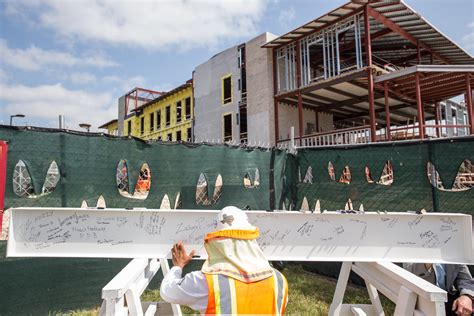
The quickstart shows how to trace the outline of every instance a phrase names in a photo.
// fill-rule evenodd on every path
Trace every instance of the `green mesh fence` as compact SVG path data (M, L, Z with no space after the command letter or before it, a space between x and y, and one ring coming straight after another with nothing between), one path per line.
M370 145L346 148L324 148L299 150L296 161L288 162L287 171L287 179L291 178L297 187L293 191L293 202L296 209L300 209L305 196L308 201L310 208L314 209L315 203L319 199L321 209L333 210L344 209L345 204L350 198L355 209L363 204L365 211L404 211L425 209L429 211L456 212L473 214L474 189L456 192L442 191L431 185L427 172L427 166L428 160L434 164L443 184L446 189L451 189L461 164L466 159L474 163L474 138L468 137L448 140L404 142ZM377 184L387 161L393 166L393 183L389 185ZM349 167L351 178L351 183L338 182L345 166ZM304 177L310 165L312 169L312 183L304 183ZM335 181L330 178L328 169L329 161L334 167ZM368 166L374 183L368 183L365 170ZM285 199L289 202L292 198L285 194Z
M209 145L146 143L138 139L110 138L98 135L88 136L81 134L35 130L19 130L0 127L0 140L8 140L7 182L5 196L5 208L23 206L47 206L80 207L83 200L95 206L100 195L104 196L107 207L131 208L136 207L159 208L166 193L173 205L179 192L183 209L220 209L228 205L233 205L243 208L264 210L274 208L275 196L278 200L282 190L281 183L282 171L286 155L283 151L259 149L235 148L222 145ZM55 160L59 167L61 178L56 188L51 194L37 198L20 197L14 194L12 182L14 169L19 160L24 161L30 173L36 193L40 193L50 163ZM117 164L123 159L127 161L130 187L134 189L142 163L148 163L151 173L151 185L148 197L144 200L133 199L121 196L117 188L116 179ZM212 198L216 179L220 173L223 181L221 197L210 205L196 204L196 186L201 173L207 178L209 195ZM247 172L259 169L260 185L252 188L245 188L243 179Z
M84 199L94 207L99 196L103 196L108 207L136 207L159 208L166 193L172 205L180 192L183 209L219 209L228 205L261 210L279 208L300 209L305 196L312 210L319 199L321 210L342 210L349 197L356 209L362 203L367 211L385 210L390 211L420 210L473 213L474 189L461 192L445 192L433 187L427 175L427 161L433 162L445 188L452 187L461 162L467 159L474 163L474 137L447 140L370 145L346 148L325 148L300 150L296 156L277 150L237 148L213 145L146 143L137 139L111 138L99 135L88 135L47 130L19 129L0 126L0 140L8 140L8 155L5 207L36 206L48 206L79 207ZM0 315L47 315L51 312L94 307L100 304L100 289L124 266L127 260L88 259L4 258L5 242L0 244ZM53 193L36 199L17 196L13 191L13 171L19 159L24 161L31 175L36 193L40 193L50 163L56 160L62 178ZM151 184L149 196L143 201L120 196L116 183L116 169L120 159L126 159L131 188L134 188L141 165L146 162L151 169ZM220 174L223 180L222 195L214 204L206 205L196 204L196 185L202 172L208 181L208 195L212 197L216 178ZM332 263L311 263L305 268L336 277L339 265ZM394 182L390 185L376 184L387 161L391 161ZM352 181L348 184L334 181L329 177L328 167L329 161L334 166L334 179L339 180L345 166L349 167ZM249 172L250 178L257 167L260 175L260 186L248 189L244 185L244 176ZM368 166L374 183L367 183L365 166ZM312 169L310 181L304 182L309 165Z
M84 199L91 205L95 205L99 196L103 196L108 207L132 208L136 207L159 208L166 193L169 197L172 207L179 192L183 209L219 209L228 205L257 210L284 208L300 209L304 198L308 200L311 211L319 199L322 210L341 210L350 198L355 209L363 203L365 210L396 211L421 210L472 213L471 203L474 199L474 190L456 192L442 191L432 186L427 175L427 161L433 162L445 188L452 187L460 165L466 158L474 163L474 138L470 137L447 140L378 144L344 148L320 148L300 150L296 156L277 150L238 148L221 145L146 143L137 139L113 138L97 135L76 134L56 131L19 129L0 127L0 140L8 140L7 182L5 196L5 208L19 206L50 206L79 207ZM49 165L53 160L58 163L61 179L54 192L46 196L32 199L14 195L12 181L14 167L19 160L24 161L31 175L36 193L40 193ZM135 187L140 168L145 161L151 169L151 185L148 197L144 201L120 196L116 183L116 168L121 158L127 161L131 189ZM221 175L223 182L221 197L209 205L197 204L196 199L196 186L201 173L207 178L208 194L212 198L217 177ZM393 184L383 185L377 183L388 160L393 168ZM256 168L260 172L260 186L246 189L243 178L247 173L251 175ZM350 168L351 183L338 182L345 166ZM309 166L312 170L312 181L303 182ZM333 164L335 181L330 178L328 170L329 163ZM374 183L367 182L365 167L369 168Z

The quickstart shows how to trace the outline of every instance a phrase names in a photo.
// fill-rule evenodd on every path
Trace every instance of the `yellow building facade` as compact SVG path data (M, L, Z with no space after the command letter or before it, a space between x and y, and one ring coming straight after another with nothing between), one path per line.
M118 120L116 119L114 119L98 127L100 129L107 129L107 134L112 135L118 136Z
M192 81L190 80L184 84L168 92L162 94L158 97L138 107L125 117L123 123L123 136L131 136L147 140L176 141L187 141L192 142L192 128L194 113L193 90ZM115 135L119 135L119 121L115 119L100 126L101 129L107 129L108 134Z

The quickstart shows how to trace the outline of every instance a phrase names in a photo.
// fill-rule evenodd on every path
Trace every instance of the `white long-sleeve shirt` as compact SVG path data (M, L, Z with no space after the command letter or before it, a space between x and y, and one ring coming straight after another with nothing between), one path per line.
M165 301L176 304L185 305L195 310L199 310L202 314L206 311L208 302L208 288L206 278L201 271L196 271L186 274L184 278L182 276L182 269L177 266L173 266L163 279L160 288L160 295Z

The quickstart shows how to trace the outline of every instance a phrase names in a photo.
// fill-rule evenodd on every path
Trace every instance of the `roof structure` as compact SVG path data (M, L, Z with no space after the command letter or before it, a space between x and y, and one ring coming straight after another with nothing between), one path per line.
M438 63L455 64L474 64L474 58L404 2L396 0L386 0L382 1L351 1L330 12L295 29L263 45L262 47L277 48L285 45L295 40L320 31L342 20L349 14L363 11L364 6L368 3L378 16L370 21L370 27L373 33L371 38L377 38L372 45L378 56L387 60L391 59L395 56L400 59L407 59L413 55L412 59L416 59L417 49L417 41L424 49L422 58L428 61L431 57L430 52L436 57ZM388 19L395 23L390 27L385 26L381 21ZM393 32L395 28L398 29L402 28L402 36Z
M183 90L191 86L192 86L192 79L190 79L183 84L167 92L161 94L161 95L154 99L148 102L143 104L132 111L137 113L141 111L144 108L161 100L165 99L170 96Z
M118 120L116 119L112 119L114 120L111 120L98 127L99 129L106 128L110 125L118 122Z
M391 88L413 99L416 99L415 76L417 73L421 74L420 85L420 90L424 101L430 103L438 102L441 98L446 99L465 93L466 89L466 73L474 73L474 65L417 65L396 72L378 76L374 81L375 84L380 84L388 80Z

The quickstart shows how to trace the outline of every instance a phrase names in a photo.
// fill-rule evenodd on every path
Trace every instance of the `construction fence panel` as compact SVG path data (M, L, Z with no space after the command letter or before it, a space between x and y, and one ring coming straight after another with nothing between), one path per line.
M286 155L285 151L251 148L230 147L223 145L147 143L138 139L108 137L97 134L86 135L81 133L73 133L45 130L16 129L3 127L0 131L0 139L8 142L7 182L5 196L5 208L24 206L38 206L79 207L85 199L89 206L95 206L100 195L104 197L107 207L138 208L160 208L166 194L173 209L179 196L182 209L218 209L231 204L241 208L264 210L272 208L276 196L278 200L282 190L280 178ZM36 197L21 197L14 193L13 184L15 167L20 160L24 162L31 177ZM147 199L135 199L133 195L141 167L145 162L149 167L151 182ZM61 178L51 194L41 196L42 189L48 169L54 160L57 164ZM116 181L118 163L125 159L128 172L128 186L131 197L125 197L119 194ZM207 188L202 189L202 200L196 199L198 181L204 176ZM251 185L245 187L244 178L247 174ZM216 186L220 186L219 175L222 180L220 193Z
M464 183L474 183L474 171L470 162L474 162L474 138L467 137L447 140L416 141L343 147L298 150L296 166L287 170L296 174L285 176L296 180L296 194L292 198L285 194L284 199L293 201L294 209L301 209L306 197L310 210L314 210L317 201L319 200L321 210L342 210L350 198L354 209L358 209L362 203L365 210L376 211L418 211L422 209L430 211L455 212L473 214L474 190L467 185L461 190L455 188L456 179L462 172L461 167L464 162L472 168L464 173ZM429 162L433 165L439 176L438 180L444 188L436 187L429 176L428 169ZM311 176L307 175L310 166ZM389 172L384 172L388 166Z
M314 210L317 200L322 210L342 210L349 199L356 210L362 203L367 211L415 211L423 208L429 211L458 212L473 214L474 189L452 190L462 163L467 160L474 163L474 137L469 137L446 140L401 142L299 150L297 155L286 154L286 151L199 144L148 143L135 139L54 130L0 126L0 140L8 142L8 155L6 168L5 209L12 207L79 207L85 199L89 206L95 206L100 196L104 196L107 208L160 208L166 194L173 209L179 192L182 209L218 209L230 205L253 210L285 209L300 210L306 197L309 210ZM5 276L0 289L0 314L11 315L22 314L45 314L97 307L100 303L100 289L126 264L126 260L91 259L5 258L5 242L0 242L0 274ZM133 193L142 164L147 163L151 174L150 190L146 199L135 199L119 194L116 181L118 163L125 159L127 167L129 194ZM21 159L32 181L28 197L20 197L15 193L13 184L15 169ZM336 263L307 263L305 269L336 277L339 270ZM60 178L51 194L42 194L43 190L51 191L51 185L45 185L45 177L55 160ZM436 168L443 190L434 187L428 177L428 161ZM200 178L207 183L200 203L196 202L197 185ZM218 175L222 178L222 190L214 195ZM158 275L152 288L157 288L160 277ZM201 263L197 261L193 269L199 269ZM466 175L465 184L473 179ZM383 171L391 168L392 173Z

